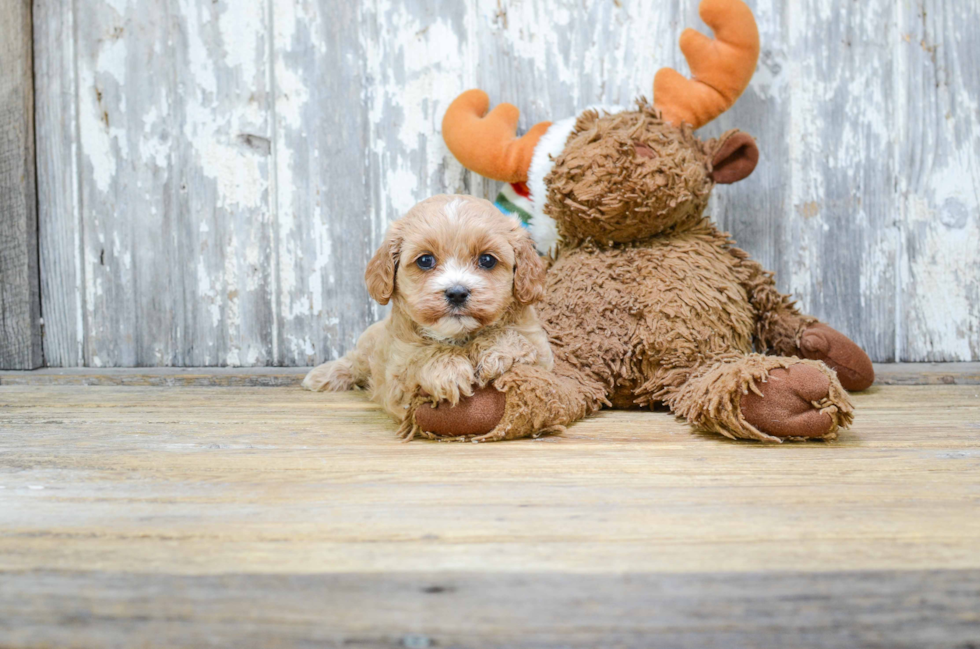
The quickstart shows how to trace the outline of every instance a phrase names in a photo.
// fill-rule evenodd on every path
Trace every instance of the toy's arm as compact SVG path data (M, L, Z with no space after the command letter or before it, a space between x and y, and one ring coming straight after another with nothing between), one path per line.
M756 325L754 335L757 350L762 353L786 356L798 355L800 334L810 326L817 323L817 319L800 313L792 299L777 290L773 274L763 269L759 263L749 258L743 251L734 249L742 259L740 265L746 276L742 283L748 295L750 302L756 313Z
M836 371L841 383L847 390L856 391L867 389L874 381L873 365L865 352L846 336L811 316L801 314L790 297L779 292L776 287L773 274L763 269L759 263L749 258L745 252L733 247L730 252L740 259L745 276L743 283L756 314L755 342L759 352L787 356L792 356L821 361Z

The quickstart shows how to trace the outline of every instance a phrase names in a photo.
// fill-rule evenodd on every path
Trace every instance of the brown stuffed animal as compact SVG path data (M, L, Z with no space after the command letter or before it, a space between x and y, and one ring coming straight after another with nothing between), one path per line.
M695 78L690 80L667 68L655 75L653 106L640 99L635 109L593 108L562 122L537 124L524 137L516 138L517 108L503 103L488 114L489 100L483 91L469 90L451 103L442 125L446 145L467 168L508 183L497 203L525 219L541 250L554 256L539 312L556 356L555 371L519 366L459 407L417 405L414 418L420 429L444 436L496 440L522 437L558 429L602 407L649 407L661 402L695 426L730 437L771 441L812 438L831 439L852 421L852 407L845 390L862 390L872 385L874 374L869 357L846 336L798 311L789 297L777 292L773 277L703 216L713 185L733 183L750 175L759 157L751 136L732 130L716 140L701 141L692 132L729 108L749 83L759 54L758 30L750 10L739 0L703 0L699 11L717 39L687 29L679 42Z

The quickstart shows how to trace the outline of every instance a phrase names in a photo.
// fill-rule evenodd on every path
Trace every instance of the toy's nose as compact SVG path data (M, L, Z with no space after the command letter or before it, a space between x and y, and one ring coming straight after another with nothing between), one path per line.
M446 300L453 306L458 307L463 305L467 301L470 294L470 289L460 285L456 285L446 289L445 294Z

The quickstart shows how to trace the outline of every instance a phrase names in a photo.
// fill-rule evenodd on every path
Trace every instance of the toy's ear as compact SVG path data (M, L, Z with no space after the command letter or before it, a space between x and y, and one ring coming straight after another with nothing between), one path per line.
M714 182L720 184L729 184L737 182L749 176L756 166L759 158L759 150L753 138L746 133L735 130L725 134L719 139L712 156L712 166L711 177Z
M387 233L384 241L367 265L365 277L368 292L372 299L383 305L387 304L393 294L395 286L395 277L402 240L397 224L391 227Z
M515 256L515 262L513 286L514 294L517 301L522 304L531 304L544 297L547 267L538 254L533 241L528 232L517 225L513 245Z

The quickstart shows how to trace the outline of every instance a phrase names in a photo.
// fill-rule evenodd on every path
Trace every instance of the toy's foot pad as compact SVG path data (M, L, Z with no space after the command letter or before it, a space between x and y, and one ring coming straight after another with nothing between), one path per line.
M422 431L445 437L479 436L491 432L503 418L506 402L506 395L490 386L475 390L471 397L463 397L455 407L444 401L434 407L430 404L424 404L418 407L415 414L415 422Z
M756 384L764 396L751 392L741 397L741 412L746 421L764 433L780 438L793 437L820 438L827 436L834 428L834 419L817 406L829 398L830 380L821 370L811 366L801 364L771 370L767 382Z

